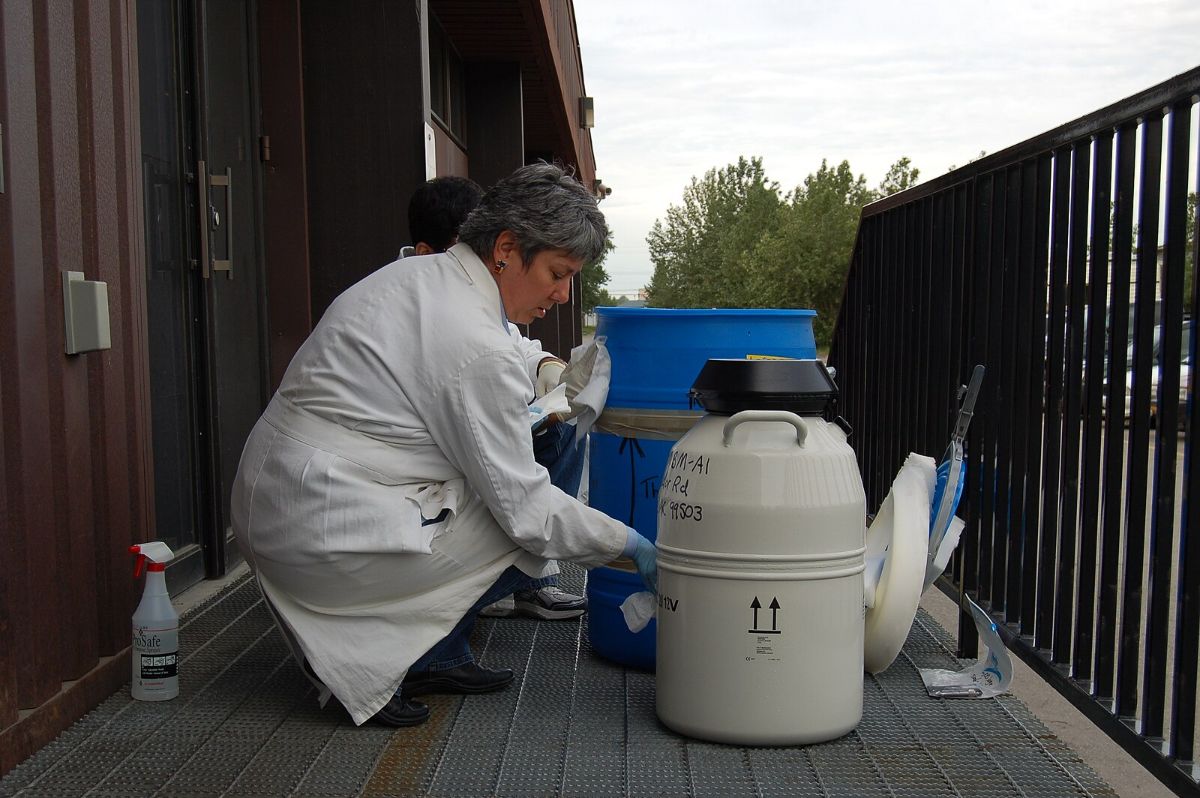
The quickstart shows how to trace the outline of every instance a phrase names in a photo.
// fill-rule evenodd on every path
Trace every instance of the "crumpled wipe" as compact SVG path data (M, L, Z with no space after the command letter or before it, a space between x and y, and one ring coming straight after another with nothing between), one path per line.
M967 598L980 638L987 645L985 656L961 671L953 671L945 669L918 669L929 696L939 698L990 698L1008 692L1013 678L1013 671L1010 656L993 622L975 602Z
M640 632L656 617L657 603L657 598L654 593L647 591L632 593L620 606L627 628L634 633Z
M530 405L529 409L531 429L537 431L547 420L551 414L566 414L570 409L570 405L566 398L567 388L566 384L561 384Z
M598 336L586 344L574 348L570 355L570 361L560 380L560 384L566 385L566 395L577 431L576 441L583 440L603 410L607 399L611 376L611 360L606 347L606 336Z

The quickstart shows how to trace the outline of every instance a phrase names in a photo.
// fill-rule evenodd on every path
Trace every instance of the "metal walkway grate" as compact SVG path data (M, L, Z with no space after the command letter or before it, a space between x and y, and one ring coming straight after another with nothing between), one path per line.
M828 743L804 747L751 749L686 740L659 726L654 711L654 676L611 664L591 653L584 623L480 619L474 647L485 663L515 668L519 679L505 692L471 697L428 696L433 716L424 726L403 730L353 725L334 701L324 711L288 653L253 582L243 578L184 618L180 697L167 703L134 702L125 688L0 781L0 796L143 798L147 796L722 796L1110 796L1116 794L1017 700L934 700L925 695L916 667L954 667L949 636L922 610L898 662L878 678L865 677L864 719L852 734ZM565 565L564 588L580 588L583 572Z

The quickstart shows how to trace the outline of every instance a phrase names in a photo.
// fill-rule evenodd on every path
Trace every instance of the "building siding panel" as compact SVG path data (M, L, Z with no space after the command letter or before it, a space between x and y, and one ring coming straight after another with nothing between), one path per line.
M128 543L151 536L144 272L143 259L132 14L134 0L29 0L0 4L0 121L4 126L5 193L0 193L0 498L0 753L0 773L43 745L128 676L129 619L138 588L130 578ZM63 351L62 280L68 270L108 283L112 349L67 357Z

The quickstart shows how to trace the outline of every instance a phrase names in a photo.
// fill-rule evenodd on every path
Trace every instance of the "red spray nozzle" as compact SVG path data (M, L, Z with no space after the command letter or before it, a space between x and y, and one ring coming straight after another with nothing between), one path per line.
M135 567L134 578L140 577L145 569L152 571L165 571L166 565L174 556L172 551L166 544L159 541L154 541L147 543L130 545L129 551L137 557ZM149 560L149 566L145 565Z

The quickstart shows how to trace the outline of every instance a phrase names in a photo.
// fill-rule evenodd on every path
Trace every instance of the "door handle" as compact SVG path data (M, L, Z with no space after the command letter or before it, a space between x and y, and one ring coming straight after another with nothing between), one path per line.
M199 218L199 238L201 271L203 279L208 279L210 275L210 263L209 236L211 228L210 205L208 195L208 177L205 160L198 160L196 169L195 184L197 188L197 211Z
M226 259L213 259L212 264L212 271L216 272L221 271L225 272L228 279L233 279L233 213L233 207L232 172L231 167L226 167L225 175L213 175L209 177L209 185L215 187L221 187L225 188L226 202L225 207Z
M197 193L197 209L200 225L200 260L203 279L208 279L212 272L225 272L228 279L233 279L233 219L232 168L227 166L224 175L208 175L205 160L198 160L196 177ZM226 200L224 215L224 223L226 235L226 259L213 259L209 237L213 229L221 227L222 219L210 202L210 190L213 186L225 188Z

